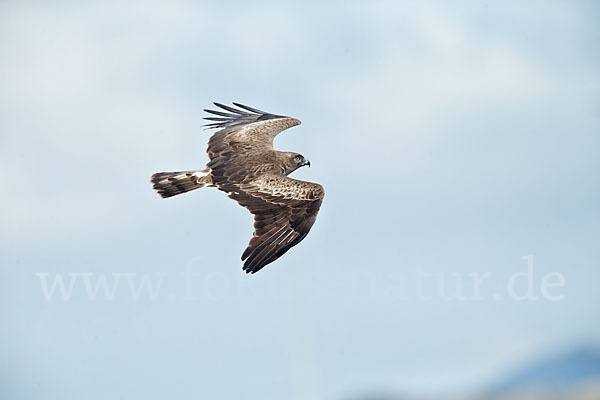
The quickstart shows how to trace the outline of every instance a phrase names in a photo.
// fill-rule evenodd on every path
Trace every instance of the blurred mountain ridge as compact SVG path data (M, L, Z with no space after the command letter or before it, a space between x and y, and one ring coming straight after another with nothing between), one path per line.
M399 393L378 394L374 393L351 397L347 400L497 400L600 400L600 350L590 347L581 346L568 351L546 357L541 357L534 361L526 363L521 367L514 368L504 376L480 391L472 390L473 395L448 394L435 397L410 395Z
M486 399L578 399L583 398L600 399L600 350L582 346L566 352L539 360L517 370L495 384L481 398Z

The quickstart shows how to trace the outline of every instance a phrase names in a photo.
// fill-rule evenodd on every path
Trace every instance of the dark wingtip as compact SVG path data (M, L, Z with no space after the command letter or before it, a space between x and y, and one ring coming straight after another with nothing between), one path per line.
M252 275L257 271L250 268L248 268L245 266L244 265L243 270L246 274Z
M239 115L243 115L246 114L246 113L240 110L238 110L234 108L217 102L213 102L214 105L220 108L225 110Z
M232 103L239 109L216 102L212 102L215 106L229 112L230 113L208 109L204 109L204 111L210 114L217 115L224 118L223 119L219 119L211 117L204 117L205 120L214 121L218 121L203 125L206 129L217 128L225 128L233 126L247 124L267 119L283 118L287 118L287 117L276 115L248 106L235 102Z
M234 102L231 103L238 107L257 114L264 114L262 115L269 114L269 113L259 110L249 106L244 105L240 103Z

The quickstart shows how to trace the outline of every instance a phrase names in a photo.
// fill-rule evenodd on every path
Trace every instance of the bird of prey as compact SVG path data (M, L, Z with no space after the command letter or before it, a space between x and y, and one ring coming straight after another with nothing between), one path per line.
M215 116L203 118L210 121L206 127L220 129L210 137L207 150L209 161L205 169L177 172L162 172L152 175L151 183L161 197L166 198L207 186L218 188L251 212L254 216L254 234L241 258L244 263L243 270L247 273L255 273L281 256L305 238L315 221L324 196L324 188L319 184L292 179L289 175L302 166L310 166L310 162L300 153L275 151L272 143L277 134L301 123L298 119L269 113L234 102L235 107L213 103L223 111L203 110Z

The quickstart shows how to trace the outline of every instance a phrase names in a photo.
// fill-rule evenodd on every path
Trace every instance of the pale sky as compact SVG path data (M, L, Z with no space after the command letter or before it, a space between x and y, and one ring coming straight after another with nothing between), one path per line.
M600 73L600 9L594 1L472 2L273 2L101 2L4 2L0 3L0 159L4 190L0 199L0 390L10 399L60 398L65 399L161 398L340 399L363 393L433 394L476 391L528 361L583 345L600 346L600 296L597 285L600 280ZM157 197L148 180L153 172L204 168L209 131L202 129L204 111L213 101L242 103L271 112L300 118L303 123L276 138L275 148L303 153L313 164L293 176L323 184L327 194L315 226L302 243L253 277L242 273L240 257L252 233L251 214L210 187L166 201ZM68 298L44 292L57 276L74 285ZM111 300L101 289L92 300L84 283L95 285L102 275L114 288ZM156 291L132 295L145 275ZM531 283L533 301L510 298L511 276L515 295L524 297ZM443 298L457 292L457 278L464 300ZM478 297L473 281L481 277Z

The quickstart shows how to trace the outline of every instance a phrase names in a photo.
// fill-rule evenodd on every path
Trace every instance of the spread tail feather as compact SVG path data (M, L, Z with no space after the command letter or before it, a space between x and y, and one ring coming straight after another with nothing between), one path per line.
M166 198L170 197L193 190L212 185L212 181L209 169L207 169L200 171L163 172L152 174L151 181L153 187L161 197Z

